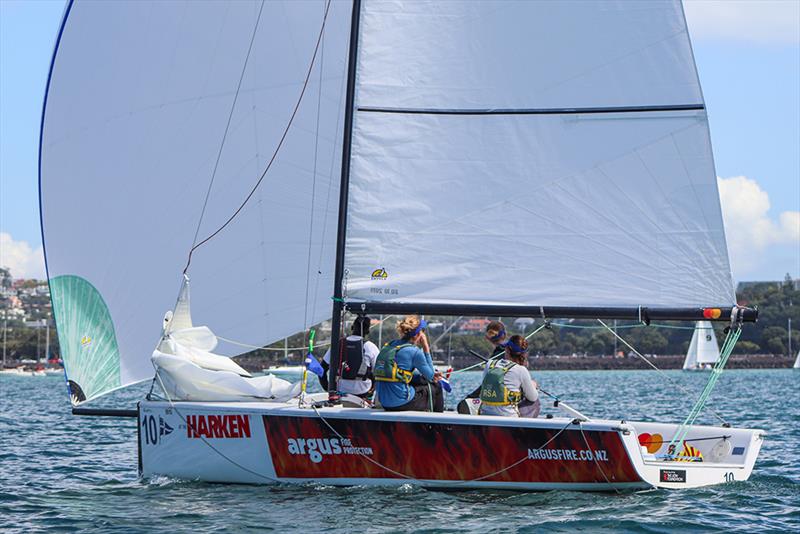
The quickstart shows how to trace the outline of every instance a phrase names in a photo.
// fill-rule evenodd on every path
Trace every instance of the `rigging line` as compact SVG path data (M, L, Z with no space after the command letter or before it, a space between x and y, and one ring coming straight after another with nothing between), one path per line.
M222 153L229 130L234 112L253 46L263 9L265 0L262 0L250 40L248 48L242 68L223 134L215 161L211 176L204 200L203 205L194 236L187 263L183 271L185 275L191 261L191 256L194 249L205 212L207 208L208 202L218 168Z
M328 179L328 186L326 194L325 208L324 213L327 215L329 211L331 193L334 181L331 179L336 161L337 147L337 140L339 137L342 114L337 112L337 116L331 153L331 161L327 177ZM323 259L323 254L325 247L326 235L328 224L323 224L319 248L319 252L317 270L320 271ZM347 80L345 73L347 69L347 62L343 62L343 70L341 78L340 91L340 96L338 101L339 109L343 108L345 95L345 84ZM314 296L312 306L312 316L316 314L320 276L315 279Z
M441 481L429 480L423 481L412 476L401 473L373 459L363 452L357 451L357 454L378 467L399 477L426 485L444 485L449 486L467 484L471 482L480 481L495 476L511 469L529 459L529 454L526 454L523 458L500 470L470 480L448 481ZM319 418L339 439L347 439L334 428L321 414L316 406L312 404L311 407ZM570 426L573 424L573 420L571 420L555 434L535 450L541 450L553 441Z
M664 378L687 395L690 396L694 396L694 394L673 379L649 360L639 353L635 348L599 318L597 320L620 341L629 348L632 352L660 374ZM709 408L708 411L724 424L728 424L726 420L713 409Z
M266 167L258 180L244 200L231 216L218 228L203 240L193 246L189 253L189 257L184 272L188 269L194 251L198 248L212 239L230 224L238 215L243 209L252 197L258 188L275 161L280 150L289 132L301 104L310 79L323 36L329 10L331 4L331 0L327 0L325 12L320 30L309 66L303 84L300 94L285 128L277 145Z
M614 487L605 473L598 461L595 454L591 454L595 464L605 480L614 490L618 494L620 493L618 489ZM579 429L581 433L584 442L588 450L593 450L589 444L583 429L582 422L578 421Z
M244 343L228 339L221 336L214 334L218 339L234 345L257 350L275 351L294 350L306 350L310 347L307 346L295 347L287 347L272 348L264 346L258 346ZM330 341L326 342L313 344L316 347L321 347L329 345Z
M308 319L310 275L312 250L312 244L314 224L314 210L315 206L319 139L319 131L324 68L324 33L320 48L319 77L319 82L317 104L317 112L315 126L314 160L312 174L312 191L310 205L307 262L307 266L304 303L304 317L303 326L304 332L308 327Z
M242 465L219 450L203 436L198 433L198 436L204 444L208 446L215 453L233 465L248 473L260 478L276 483L280 481L276 479L255 471ZM157 366L153 364L156 371L155 375L166 397L166 399L170 406L175 412L186 426L189 427L187 420L177 407L176 407L162 381Z
M672 456L677 443L684 441L689 429L695 422L700 413L704 409L708 399L724 369L724 368L741 333L741 328L731 329L726 337L719 359L715 364L710 377L701 394L684 421L678 428L668 447L668 454Z

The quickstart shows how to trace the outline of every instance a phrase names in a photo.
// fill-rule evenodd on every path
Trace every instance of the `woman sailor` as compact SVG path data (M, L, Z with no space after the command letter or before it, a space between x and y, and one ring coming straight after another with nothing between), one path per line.
M490 359L497 359L505 354L506 327L501 321L490 321L486 327L484 338L493 346L490 354ZM456 409L458 413L465 414L470 414L474 412L469 408L472 405L470 399L476 399L480 397L481 386L479 385L476 389L469 394L457 404Z
M485 370L480 395L481 402L480 415L486 415L517 417L534 417L538 416L540 406L537 387L527 368L527 356L528 342L523 336L514 335L505 343L505 355L503 359L489 361Z
M377 397L382 407L388 411L406 411L404 410L442 412L444 408L444 398L442 388L438 383L442 375L433 366L428 341L424 330L428 324L414 315L404 317L398 324L397 330L401 338L385 345L378 354L373 372L376 384Z

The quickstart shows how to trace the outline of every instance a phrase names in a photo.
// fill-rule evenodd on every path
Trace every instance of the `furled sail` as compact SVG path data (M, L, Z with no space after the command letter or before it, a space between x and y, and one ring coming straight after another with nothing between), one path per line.
M712 365L716 363L720 356L718 343L711 323L707 321L698 321L692 336L683 367L684 370L701 368L707 365Z
M349 301L567 306L729 306L735 303L705 109L680 1L676 0L637 2L602 0L563 2L388 1L368 0L362 6L346 239L344 292Z
M58 333L75 403L89 400L108 391L153 376L150 357L159 338L161 317L174 306L189 249L221 227L247 196L273 157L303 88L328 4L324 1L161 2L157 1L77 2L69 2L53 60L43 116L40 161L40 190L43 236ZM350 3L332 2L325 24L325 32L302 100L269 173L238 216L214 238L195 251L189 271L193 283L192 316L197 324L211 325L217 336L260 347L329 317L336 220ZM230 356L244 349L222 342L214 351Z

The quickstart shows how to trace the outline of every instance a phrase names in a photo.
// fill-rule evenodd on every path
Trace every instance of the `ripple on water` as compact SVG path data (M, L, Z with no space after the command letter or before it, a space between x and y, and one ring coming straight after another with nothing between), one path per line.
M456 492L430 491L413 484L379 488L363 486L337 488L321 483L299 485L247 486L213 484L162 477L139 480L136 469L135 423L128 421L71 417L59 378L0 377L0 529L4 532L56 531L123 532L164 531L216 532L227 529L239 531L316 531L327 525L332 532L405 532L412 527L421 532L518 532L615 530L628 532L789 531L800 530L800 462L796 461L800 443L800 401L797 394L799 372L777 371L734 371L723 374L709 404L737 427L763 428L769 433L750 481L692 490L605 494L566 492L528 493L460 491ZM562 394L562 399L597 417L673 421L683 419L693 401L651 372L533 372L544 388ZM104 403L117 407L130 407L144 395L148 385L115 393ZM700 392L708 376L698 373L668 373L690 390ZM463 373L452 380L457 393L466 393L478 384L480 373ZM704 423L715 422L706 414Z

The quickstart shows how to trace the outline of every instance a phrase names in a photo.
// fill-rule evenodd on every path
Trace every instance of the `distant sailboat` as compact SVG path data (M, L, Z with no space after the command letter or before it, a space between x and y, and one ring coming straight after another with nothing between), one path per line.
M800 369L800 350L799 350L794 363L793 365L793 369Z
M718 360L720 355L717 341L711 323L707 321L697 321L695 329L689 347L683 367L683 370L709 370Z

